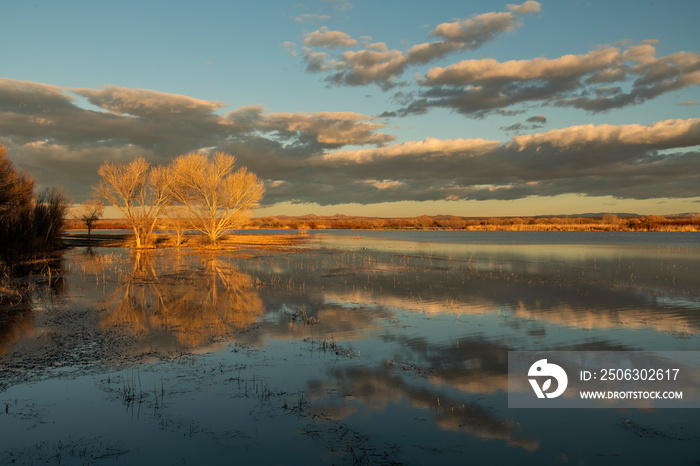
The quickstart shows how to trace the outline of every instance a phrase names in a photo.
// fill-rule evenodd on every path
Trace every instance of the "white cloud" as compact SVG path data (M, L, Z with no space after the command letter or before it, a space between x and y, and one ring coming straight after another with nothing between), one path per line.
M514 4L508 4L507 7L510 11L520 14L527 14L541 11L541 4L534 0L528 0L520 5Z
M306 49L304 58L307 63L307 71L324 71L330 73L326 78L327 82L337 85L359 86L374 83L385 89L395 86L399 78L409 66L428 63L462 49L476 50L488 42L494 40L501 34L516 29L520 24L512 12L487 13L454 22L438 24L430 34L443 40L412 45L405 52L395 49L389 49L384 42L369 43L370 38L363 38L363 49L345 51L341 55L332 57L324 52L317 52L310 48ZM317 47L328 49L352 47L357 45L357 41L341 31L330 31L324 27L305 36L306 47Z
M208 101L185 96L144 89L132 89L114 86L105 86L100 90L74 88L69 91L87 98L94 105L119 114L128 114L136 116L161 116L176 117L181 115L202 114L208 114L226 105L220 102Z
M454 109L463 114L480 117L489 113L513 111L512 107L529 102L540 102L546 105L578 108L593 112L599 112L641 103L665 93L700 84L700 55L692 52L680 52L658 58L652 40L623 49L608 46L579 55L567 55L552 59L540 57L531 59L500 62L494 59L482 59L464 60L448 66L431 68L418 82L424 90L396 114L425 113L430 107L445 107Z
M362 182L373 186L379 190L383 190L395 188L399 187L405 184L404 182L396 180L365 180Z
M308 46L322 47L331 49L336 48L345 48L357 45L357 41L347 34L340 31L329 31L327 27L323 25L320 29L307 34L304 40L304 44Z
M552 130L542 133L514 137L511 142L520 151L528 148L541 146L545 144L564 149L590 144L607 146L626 145L644 145L649 147L658 148L693 146L700 140L700 119L691 119L687 120L675 119L662 121L647 125L632 124L622 125L584 125Z
M443 140L435 138L427 138L422 141L413 141L372 149L342 150L323 154L322 159L324 163L343 164L351 163L356 164L370 163L382 159L405 157L437 158L438 157L457 154L471 157L480 155L494 149L499 145L499 141L490 141L482 139L465 139Z
M395 136L383 132L386 126L370 116L352 112L270 113L261 105L242 107L218 116L219 103L152 91L108 87L98 90L80 90L109 111L98 112L80 107L68 88L4 79L0 81L0 133L13 161L21 168L31 169L41 185L63 184L79 203L89 196L89 187L97 181L97 166L104 160L129 160L141 155L153 163L167 163L179 154L202 149L227 151L236 155L238 161L267 181L266 204L289 201L327 204L458 199L520 199L532 196L576 194L634 199L697 197L700 184L700 119L666 120L647 125L584 125L516 136L507 142L479 139L428 139L395 143ZM525 120L530 124L542 124L547 119L540 114ZM357 146L377 146L358 149L347 148ZM145 102L134 102L141 95Z
M432 36L442 37L451 42L462 44L463 47L473 50L480 47L484 43L494 39L499 34L505 32L514 30L519 24L510 12L492 12L483 14L455 22L439 24L431 33Z
M297 22L301 23L319 21L326 21L331 19L331 16L324 14L314 14L307 13L296 16L292 19Z

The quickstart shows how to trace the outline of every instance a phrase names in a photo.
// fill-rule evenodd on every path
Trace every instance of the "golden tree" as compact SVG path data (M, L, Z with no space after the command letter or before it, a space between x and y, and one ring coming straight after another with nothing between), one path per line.
M138 158L128 163L106 162L101 165L98 172L102 179L98 185L93 188L95 195L104 199L108 203L116 207L126 218L134 232L137 248L148 246L149 240L156 223L161 214L170 201L172 178L169 168L157 166L153 167L143 158Z
M216 242L226 231L240 227L247 218L251 210L257 207L264 194L264 183L254 174L243 168L234 171L236 159L233 155L217 151L211 159L204 154L192 153L180 156L172 163L173 177L173 198L186 207L195 228L207 236L212 243Z

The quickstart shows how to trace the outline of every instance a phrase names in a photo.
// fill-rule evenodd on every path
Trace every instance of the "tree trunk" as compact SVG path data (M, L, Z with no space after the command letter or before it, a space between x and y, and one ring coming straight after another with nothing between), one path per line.
M141 233L140 228L135 226L134 229L135 236L136 246L137 249L141 247Z

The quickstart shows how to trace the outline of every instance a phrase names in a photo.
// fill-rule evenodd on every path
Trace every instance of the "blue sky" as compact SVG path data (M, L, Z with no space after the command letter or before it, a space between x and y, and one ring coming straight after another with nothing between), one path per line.
M18 167L30 169L40 185L64 185L76 203L88 198L101 161L143 157L157 165L190 151L227 151L266 181L267 194L258 215L315 213L406 216L423 214L490 215L527 215L616 211L655 214L700 211L700 125L699 114L700 46L694 22L700 15L699 1L529 1L522 3L469 2L327 1L300 2L156 1L4 1L0 5L3 26L0 32L0 138Z

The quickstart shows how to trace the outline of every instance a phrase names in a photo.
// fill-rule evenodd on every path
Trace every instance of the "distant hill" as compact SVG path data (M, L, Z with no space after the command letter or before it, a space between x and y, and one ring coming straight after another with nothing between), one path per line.
M579 214L565 215L562 217L581 217L585 218L598 217L602 217L606 215L615 215L619 217L640 217L644 215L632 213L608 212L601 212L597 213L589 213ZM558 217L557 215L552 217Z
M619 217L643 217L649 215L632 213L608 212L603 212L601 213L590 213L580 214L566 215L561 217L583 217L587 218L594 217L602 217L606 215L615 215ZM670 214L659 215L663 217L676 218L691 218L700 216L700 213L696 212L690 212L686 213ZM556 214L552 217L558 217Z

